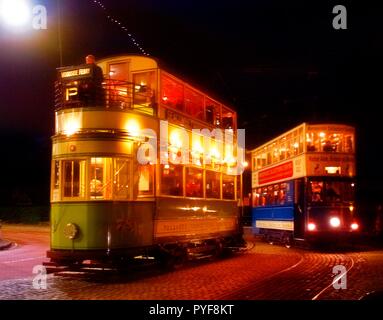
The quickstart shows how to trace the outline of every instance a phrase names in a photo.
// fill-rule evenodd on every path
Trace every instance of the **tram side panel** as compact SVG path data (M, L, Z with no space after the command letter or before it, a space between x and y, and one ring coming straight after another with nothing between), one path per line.
M198 240L199 239L226 238L235 237L240 233L238 219L238 210L236 201L209 200L197 199L157 198L157 209L154 224L154 239L155 243L162 243L178 241Z
M53 250L110 250L143 247L152 245L154 202L98 202L76 203L56 203L52 204L51 213L51 220L52 224L51 233L51 246ZM72 237L70 233L74 233Z

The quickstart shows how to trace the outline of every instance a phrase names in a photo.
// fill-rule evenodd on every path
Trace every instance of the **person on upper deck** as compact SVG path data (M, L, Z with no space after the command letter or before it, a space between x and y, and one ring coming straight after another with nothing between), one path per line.
M103 73L102 69L96 65L95 60L95 55L87 55L85 59L87 65L90 65L92 69L92 77L88 79L82 80L80 87L80 98L83 103L87 106L103 106L105 102L104 101L104 92L102 84L104 80Z

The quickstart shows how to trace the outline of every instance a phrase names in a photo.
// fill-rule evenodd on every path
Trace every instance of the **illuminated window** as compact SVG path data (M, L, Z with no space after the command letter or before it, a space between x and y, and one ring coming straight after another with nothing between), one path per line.
M222 128L225 129L234 129L234 113L229 110L225 108L222 108Z
M63 162L63 168L64 188L63 193L64 191L64 197L69 198L81 198L85 196L85 172L86 162L83 160L67 160Z
M113 184L113 188L114 198L120 200L125 200L130 198L130 187L129 189L130 183L129 175L130 169L130 161L125 159L114 159L114 165Z
M234 193L235 185L235 177L233 176L223 174L222 181L222 185L223 199L230 200L234 200L235 198L235 191Z
M112 186L110 178L111 168L111 158L91 158L90 165L90 199L96 199L100 200L105 199L112 199Z
M139 177L138 188L138 196L150 196L154 195L153 178L153 169L154 169L152 165L139 165L138 170Z
M184 88L183 84L170 77L163 73L161 73L161 102L164 104L180 111L184 111Z
M209 198L220 199L220 173L211 171L206 171L206 198Z
M61 200L60 199L60 161L56 160L52 162L52 191L51 196L53 201Z
M187 87L185 87L185 112L192 117L197 119L204 120L204 99L203 95Z
M206 97L205 102L205 113L206 121L210 124L216 127L220 127L221 125L221 118L220 105L212 100Z
M179 165L161 165L161 194L164 195L179 196L183 196L183 167Z
M152 70L152 72L142 72L133 74L134 92L134 108L144 112L148 112L152 114L152 104L154 101L154 91L156 83L155 82L155 74Z
M57 161L57 160L53 162L53 187L56 191L57 190L60 188L60 161Z
M189 197L203 197L203 177L202 170L193 168L186 168L186 196Z

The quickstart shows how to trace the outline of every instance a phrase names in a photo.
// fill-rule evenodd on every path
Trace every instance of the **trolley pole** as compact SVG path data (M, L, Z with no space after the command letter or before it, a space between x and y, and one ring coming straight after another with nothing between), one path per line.
M58 32L58 43L59 53L60 67L64 66L63 65L63 59L62 46L62 42L61 23L61 7L60 0L58 0L56 1L58 20L57 24Z

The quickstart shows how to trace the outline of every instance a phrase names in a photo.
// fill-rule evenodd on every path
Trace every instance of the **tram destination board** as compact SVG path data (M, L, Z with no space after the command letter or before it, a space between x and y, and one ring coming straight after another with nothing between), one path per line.
M58 69L59 77L62 81L70 81L91 78L93 74L93 66L91 65L81 65L79 66L75 66L63 68Z

